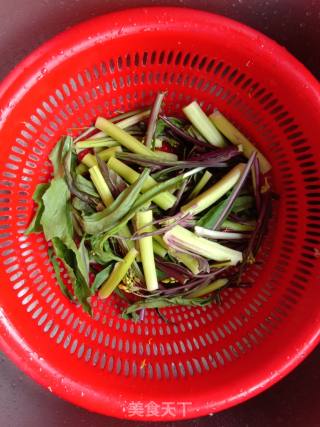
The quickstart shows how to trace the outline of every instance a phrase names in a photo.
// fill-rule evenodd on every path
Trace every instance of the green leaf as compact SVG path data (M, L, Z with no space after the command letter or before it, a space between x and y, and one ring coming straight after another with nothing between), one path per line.
M81 271L84 267L78 264L87 262L86 259L83 259L84 254L81 254L74 244L75 247L72 249L68 248L60 239L56 237L52 241L55 252L57 257L62 260L67 270L69 276L72 283L74 295L85 311L91 314L91 308L88 299L92 294L85 277L83 277Z
M161 182L151 188L143 194L139 196L127 214L117 223L112 226L112 228L106 229L105 238L109 237L116 234L137 212L145 207L156 196L163 192L175 187L182 182L187 178L203 169L201 168L196 168L191 170L186 173L182 174L163 182Z
M78 164L78 158L76 154L72 151L73 149L73 144L71 141L68 152L72 153L71 154L70 167L70 174L71 172L72 176L76 176L76 168Z
M184 125L183 121L175 117L169 117L171 123L172 123L177 127L178 127L182 128Z
M59 238L55 236L52 240L53 247L55 252L56 256L62 260L68 265L73 268L73 267L75 263L75 255L73 250L67 247L63 241Z
M32 199L37 203L38 203L41 201L44 194L47 189L49 188L50 184L51 183L40 183L42 184L38 184L34 192Z
M155 132L154 134L155 138L160 137L158 136L164 135L166 128L170 129L170 128L166 122L160 118L157 122ZM171 123L180 128L183 128L183 122L179 119L174 117L170 117L169 119Z
M253 207L254 199L252 196L247 195L244 195L237 197L234 203L232 208L232 212L237 213L238 213L251 208Z
M89 254L87 249L85 245L85 241L84 238L83 238L77 250L74 250L76 256L77 266L80 272L86 283L90 282L89 281Z
M95 197L100 197L91 181L78 174L75 178L75 182L76 186L79 190L88 194Z
M104 282L106 281L110 274L113 269L113 264L111 264L106 267L106 268L102 270L98 273L96 275L93 283L91 288L93 293L95 293Z
M77 197L73 197L72 202L72 206L78 211L84 214L85 215L89 215L94 213L95 212L93 208L86 202L82 200Z
M165 122L161 119L160 119L158 120L157 121L156 126L154 134L154 139L155 139L164 134L164 132L167 126Z
M53 267L56 278L57 281L61 291L65 297L66 297L70 300L73 300L73 296L70 293L63 281L61 277L61 274L59 265L55 258L54 253L52 249L49 249L48 251L49 257Z
M215 223L220 216L224 209L229 199L225 199L213 206L197 221L197 225L207 228L211 228Z
M113 293L114 293L120 297L120 298L128 303L130 302L129 300L123 291L122 292L120 288L119 290L119 287L118 287L114 289Z
M139 178L134 183L121 193L113 203L107 208L101 212L99 212L90 216L85 216L83 220L84 230L89 234L97 234L110 228L126 214L139 196L140 191L149 175L149 169L144 169Z
M45 183L43 184L38 184L36 188L32 198L37 204L38 205L37 210L32 219L28 227L25 232L25 234L40 232L42 231L42 227L40 222L44 209L44 205L42 199L43 195L47 189L48 189L50 184L49 183Z
M122 259L115 255L111 249L108 240L104 241L104 235L100 235L96 236L91 237L91 244L92 250L90 254L96 262L100 263L101 264L107 264L112 261L121 261Z
M217 204L212 206L197 222L197 225L210 229L220 216L224 209L224 208L228 201L228 197ZM238 197L235 201L233 205L232 212L237 213L247 209L251 208L253 204L253 197L244 195Z
M63 262L64 266L66 269L70 280L74 288L76 282L75 267L76 263L75 262L75 255L73 251L74 250L69 249L59 238L54 238L52 241L53 246L56 256Z
M74 286L74 293L77 299L85 312L89 313L90 316L92 316L92 309L89 302L88 303L88 299L92 294L91 289L89 288L87 284L84 280L81 274L77 271L76 276L76 282Z
M52 164L53 168L53 173L55 178L64 176L64 173L63 160L65 156L72 146L72 138L69 136L65 136L60 139L51 152L49 156L49 158Z
M204 306L211 303L214 299L211 295L210 297L190 298L184 298L180 296L171 298L161 297L151 298L136 302L125 309L122 314L122 317L126 319L131 318L132 314L141 309L146 308L163 308L177 305L184 306Z
M62 242L59 238L55 237L52 241L56 255L59 258L66 264L66 266L70 267L72 271L68 271L71 281L74 283L77 277L77 270L81 275L87 285L89 281L89 257L87 249L84 244L84 240L83 238L78 249L75 244L70 248Z
M71 209L69 201L70 197L70 193L66 183L63 178L56 178L51 181L50 187L47 189L42 198L44 205L44 210L41 219L41 223L47 241L57 237L61 239L68 247L72 246L73 227L72 224Z

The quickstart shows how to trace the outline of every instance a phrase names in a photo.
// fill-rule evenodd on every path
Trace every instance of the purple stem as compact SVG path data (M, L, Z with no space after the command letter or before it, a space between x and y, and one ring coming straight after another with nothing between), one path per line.
M172 168L171 170L200 167L211 167L222 168L228 166L226 162L231 158L240 153L234 150L225 149L221 149L217 152L207 153L206 158L199 158L195 160L188 160L176 161L159 159L155 159L145 156L129 153L117 153L115 157L127 163L131 163L136 164L140 166L150 168L154 172L160 170L164 168Z
M115 198L123 191L127 188L127 186L124 180L112 170L108 167L106 163L102 160L98 154L96 154L96 158L99 168L104 179L111 192L113 197Z
M241 151L239 151L236 147L232 146L228 146L230 147L216 149L212 149L209 151L205 153L190 156L187 161L191 161L204 162L202 161L208 162L211 160L215 160L219 162L224 161L224 162L229 160L235 157L242 155Z
M230 220L231 220L237 223L245 225L252 225L252 223L250 221L243 218L236 214L232 213L229 216ZM246 232L246 231L242 231L241 233L246 233ZM248 233L252 233L251 232L247 232Z
M214 230L220 227L220 226L231 211L233 204L238 196L250 172L253 162L256 157L256 152L253 152L249 159L245 168L241 176L236 184L233 189L222 212L221 212L220 216L212 226L212 230Z
M271 192L269 191L261 195L261 208L257 222L256 227L249 242L246 252L247 256L251 255L256 256L258 250L264 233L266 231L268 219L271 215Z
M145 144L147 147L151 147L151 145L154 134L156 127L157 120L161 107L163 100L167 92L159 92L157 95L154 103L152 109L149 119L148 123L147 132L146 130Z
M145 312L145 308L142 308L139 312L139 321L143 321L144 320Z
M188 292L189 291L193 291L199 287L202 287L206 285L212 280L221 274L225 269L225 268L217 270L215 273L211 273L207 275L205 276L207 277L201 277L195 276L194 278L184 285L164 290L160 293L164 296L168 296L173 295L180 291Z
M194 276L189 270L182 266L178 264L171 262L162 261L160 257L156 257L156 264L160 270L167 274L170 277L174 277L178 282L183 284L189 279L194 277Z
M190 250L185 248L184 241L175 237L171 236L164 235L164 240L169 247L179 253L186 254L191 256L197 260L199 264L199 270L209 272L210 270L209 264L207 259L206 259L200 255L195 253Z
M185 192L186 187L188 184L190 178L185 180L184 181L181 186L176 196L176 200L169 213L171 215L173 215L178 207L184 192Z
M167 125L175 136L181 139L186 142L188 142L194 145L205 148L209 148L210 144L199 140L193 137L172 123L167 117L163 115L159 115L159 116Z
M259 161L257 157L256 156L252 165L252 178L254 190L256 205L257 212L260 212L261 206L261 174L260 170Z

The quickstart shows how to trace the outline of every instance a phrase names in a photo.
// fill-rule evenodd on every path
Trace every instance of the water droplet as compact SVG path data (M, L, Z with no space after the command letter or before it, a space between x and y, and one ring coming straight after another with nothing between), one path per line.
M44 76L47 72L48 71L47 68L45 68L45 67L41 69L42 76L43 74Z

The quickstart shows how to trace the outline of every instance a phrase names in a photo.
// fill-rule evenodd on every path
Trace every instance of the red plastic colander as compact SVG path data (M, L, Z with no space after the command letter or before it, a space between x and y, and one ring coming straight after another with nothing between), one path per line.
M198 11L173 8L148 8L120 12L100 17L80 25L60 35L37 50L19 65L2 84L0 107L0 265L0 346L18 366L51 391L68 400L90 410L118 417L157 420L200 416L227 408L258 393L278 380L295 367L318 344L320 328L320 168L319 140L320 130L320 93L318 84L308 71L282 48L261 34L229 19ZM47 253L47 244L42 235L25 236L23 232L30 220L33 210L32 194L36 185L49 177L48 153L56 142L68 129L89 126L99 114L107 117L117 110L128 110L151 104L157 91L168 90L166 112L177 113L191 100L197 99L209 113L217 106L266 154L273 166L273 185L280 198L274 205L274 214L257 263L249 269L246 279L253 287L244 289L228 289L223 292L223 304L197 308L180 307L164 309L164 314L171 322L167 324L151 310L143 321L138 323L118 317L123 303L115 297L94 303L94 315L92 319L64 298L57 287Z

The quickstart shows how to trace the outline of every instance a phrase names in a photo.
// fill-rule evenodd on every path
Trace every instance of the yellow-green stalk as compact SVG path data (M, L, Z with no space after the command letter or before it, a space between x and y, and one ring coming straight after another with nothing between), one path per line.
M111 138L103 137L105 138L100 138L93 140L88 139L88 140L79 141L76 145L75 143L75 148L76 152L79 152L84 149L89 148L109 148L119 146L119 143L115 141Z
M231 265L236 265L237 263L242 261L242 252L232 249L198 236L189 230L179 225L177 225L163 235L168 246L173 246L181 247L182 250L186 250L209 259L217 261L230 261Z
M139 178L139 173L122 162L114 157L111 157L108 162L108 167L118 174L129 183L132 184ZM166 191L156 196L153 200L159 207L165 210L170 209L174 204L177 198L169 192ZM157 185L157 181L155 181L152 177L148 177L143 186L141 191L144 192Z
M158 255L163 258L167 255L167 250L153 238L153 249L154 253Z
M224 220L224 221L221 226L221 228L225 229L230 229L236 231L252 231L255 229L256 225L256 223L255 222L251 224L243 224L235 222L228 220Z
M169 249L169 253L177 260L181 263L185 265L192 273L196 275L200 273L199 262L196 258L191 255L175 251L176 250Z
M132 265L136 257L137 253L136 249L132 247L129 251L123 259L123 260L118 262L115 266L109 277L106 281L101 287L99 291L99 297L102 299L109 297L114 290L120 283L123 279Z
M110 206L114 199L110 190L98 166L94 166L89 169L90 176L94 185L100 196L103 202L106 207ZM129 248L130 249L134 247L134 243L131 239L132 235L128 226L129 225L124 225L119 231L119 236L127 238L126 243Z
M221 133L227 137L229 141L235 145L242 145L243 154L249 159L253 152L256 152L258 160L259 160L260 168L263 174L268 172L271 168L271 165L265 157L233 124L219 111L215 110L209 117L213 124L218 128Z
M152 291L158 289L158 283L155 265L153 247L153 241L152 236L147 236L149 237L144 237L139 240L140 253L147 290ZM138 233L147 233L152 231L152 224L153 219L152 210L142 211L136 214L136 224Z
M99 156L103 161L107 161L108 160L112 157L118 152L122 152L122 148L119 146L114 147L108 148L100 152L99 151ZM89 168L97 165L97 161L95 156L93 154L89 153L83 157L81 161L81 162Z
M98 117L95 124L96 127L104 132L130 151L137 154L152 156L156 158L162 158L159 152L155 153L144 145L137 139L124 130L119 127L110 121L101 117Z
M99 194L103 202L106 207L110 205L113 201L113 197L111 192L98 166L94 166L89 169L89 171L91 179Z
M201 134L194 126L190 125L189 129L188 127L188 133L189 131L190 135L201 141L206 142L205 138L201 135Z
M173 161L177 161L178 160L178 156L176 154L168 152L165 152L160 150L156 150L153 152L160 154L163 160Z
M212 175L209 171L205 171L205 172L190 194L188 198L188 200L190 200L196 197L202 190L206 185L210 179L211 179Z
M88 171L88 167L85 164L81 163L79 164L78 164L75 171L76 171L76 174L81 175Z
M195 291L188 295L187 298L195 298L203 296L208 294L221 288L227 284L229 279L223 278L216 280L210 284L203 288Z
M207 116L202 109L199 104L195 101L190 103L190 104L183 108L183 111L192 124L203 136L209 143L217 147L224 147L226 144L224 138Z
M207 190L196 197L180 208L181 212L186 213L191 213L195 215L201 212L207 208L218 200L223 196L236 184L240 177L245 167L245 164L239 163L220 180Z
M116 125L116 126L122 128L120 129L125 129L135 125L137 124L146 118L150 116L150 114L151 110L149 108L148 110L142 111L133 116L129 117L117 122Z
M125 129L138 123L150 115L151 110L149 109L144 111L142 110L137 110L135 114L125 113L113 118L109 120L112 122L116 121L114 120L122 117L120 116L124 116L124 118L116 123L116 125L122 129ZM101 131L97 133L88 138L90 140L95 140L101 138L106 138L106 133L102 131ZM108 139L112 140L112 137ZM129 117L126 116L130 114Z

